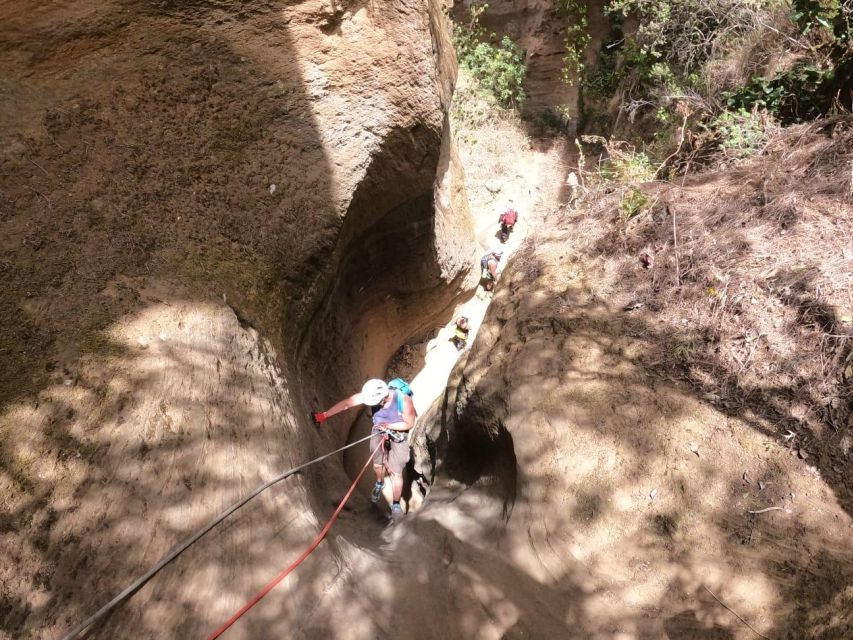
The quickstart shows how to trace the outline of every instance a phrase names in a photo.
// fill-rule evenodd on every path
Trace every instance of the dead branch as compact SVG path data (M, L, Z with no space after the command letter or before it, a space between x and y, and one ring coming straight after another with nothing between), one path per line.
M771 640L769 638L758 631L742 617L736 612L727 605L720 600L713 592L704 585L703 587L717 602L734 615L744 624L758 636L766 640Z

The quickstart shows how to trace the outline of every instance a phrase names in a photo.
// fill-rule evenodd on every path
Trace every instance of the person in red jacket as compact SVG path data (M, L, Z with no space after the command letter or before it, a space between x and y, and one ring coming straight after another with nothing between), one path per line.
M500 215L499 220L501 227L500 238L502 242L506 242L516 223L518 218L518 213L510 203L508 209Z

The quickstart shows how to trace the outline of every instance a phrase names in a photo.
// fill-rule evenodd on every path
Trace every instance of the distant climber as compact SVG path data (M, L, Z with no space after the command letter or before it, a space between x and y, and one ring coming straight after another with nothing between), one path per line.
M462 351L466 347L469 330L469 322L468 318L464 316L460 316L457 320L455 326L455 331L454 336L450 339L458 351Z
M415 426L416 413L408 385L399 378L387 383L378 379L371 379L364 384L360 392L340 401L324 412L312 412L311 417L314 423L318 427L332 416L355 406L364 405L371 408L373 425L369 451L375 452L381 441L383 436L388 436L382 451L374 454L373 467L377 479L371 494L371 501L375 503L379 501L384 484L386 471L391 475L393 499L391 507L391 514L394 519L403 515L400 503L403 487L403 471L409 459L410 451L407 432Z
M510 201L508 209L501 214L499 218L499 222L501 226L500 237L501 242L506 242L518 219L518 213L512 205L512 202Z
M566 180L566 185L568 188L568 202L571 207L574 208L580 195L580 185L577 174L573 171L570 171Z
M504 251L501 247L497 247L484 255L481 259L480 264L482 272L481 277L483 282L483 286L486 291L493 291L497 276L497 268Z

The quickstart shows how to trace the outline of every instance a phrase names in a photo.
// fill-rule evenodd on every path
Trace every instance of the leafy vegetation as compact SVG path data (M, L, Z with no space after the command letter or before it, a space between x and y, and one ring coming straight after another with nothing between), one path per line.
M584 61L584 53L590 41L588 29L587 2L580 0L557 0L556 7L558 12L566 21L564 40L565 53L563 58L562 79L567 85L571 86L575 83L575 79L582 77L585 68Z
M724 111L711 122L708 128L713 132L717 132L720 138L720 146L728 157L745 157L755 152L766 141L766 129L757 111L750 112L743 109L733 111Z
M591 149L598 148L605 152L600 156L597 175L598 179L605 182L618 182L626 184L639 184L653 179L657 171L646 151L637 151L634 146L624 141L619 141L593 135L585 135L580 138Z
M488 34L479 22L481 15L489 8L487 4L473 6L469 12L469 22L465 24L455 24L453 28L453 39L459 63L467 69L483 89L492 95L502 106L519 108L526 98L523 86L526 70L523 51L510 37L504 36L498 40L495 33Z
M725 94L727 107L737 109L762 108L785 122L799 122L816 118L830 110L833 93L830 88L834 83L837 71L832 67L821 69L811 65L802 65L769 79L759 76L753 76L748 84L733 91Z
M651 203L648 197L641 191L635 188L631 188L624 193L621 199L619 207L625 221L630 220L648 209Z
M705 162L719 150L727 160L740 160L764 148L769 131L783 125L806 121L853 108L853 2L842 0L606 0L604 10L612 31L604 36L596 64L586 68L579 64L565 71L581 75L581 116L584 129L590 133L604 133L611 138L599 163L599 173L604 179L637 182L649 167L655 177L686 171L695 161ZM611 140L615 137L628 139L644 151L630 154ZM560 11L582 16L575 0L559 0ZM567 67L573 52L567 40Z

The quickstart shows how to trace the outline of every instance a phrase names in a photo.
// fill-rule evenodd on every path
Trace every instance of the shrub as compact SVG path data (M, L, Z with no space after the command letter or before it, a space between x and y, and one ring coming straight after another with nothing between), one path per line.
M644 212L650 206L650 200L643 192L635 188L631 188L624 193L621 199L619 207L624 220L626 221Z
M607 155L606 160L600 163L598 174L603 181L616 181L631 184L637 184L654 179L655 169L649 156L643 151L637 152L633 146L624 141L608 140L600 136L585 135L580 138L586 144L600 145L605 150Z
M727 156L738 158L747 156L759 149L766 139L765 127L761 117L756 110L751 112L742 109L735 111L724 111L710 123L709 130L716 131L720 138L720 146L725 151Z
M473 6L469 13L470 20L467 25L454 25L453 33L455 46L459 63L467 69L482 88L491 94L503 106L520 107L526 97L523 87L526 70L523 50L506 35L496 42L492 42L497 36L493 32L487 40L484 30L479 23L479 18L489 5Z
M610 162L619 180L625 182L644 182L652 179L655 171L650 159L645 152L632 152L618 155L611 158Z
M813 119L828 111L835 96L836 69L831 66L821 69L811 65L798 65L793 68L770 79L757 76L752 78L748 84L732 92L725 94L726 102L729 109L751 110L757 108L766 110L785 123L790 123Z
M667 118L661 110L671 110L675 101L688 99L696 111L710 116L724 105L730 110L759 108L766 109L785 122L813 119L830 111L836 101L846 106L853 83L853 3L848 0L608 0L604 9L617 29L629 15L639 25L636 31L616 40L622 63L621 85L614 92L623 94L623 109L632 117L640 110L658 114L660 121ZM751 77L768 66L768 61L783 50L792 52L789 58L793 65L771 77ZM713 70L727 67L734 71L720 75ZM608 45L615 52L614 42Z
M575 78L582 77L584 70L584 52L591 39L588 30L587 3L581 0L557 0L556 6L558 14L566 20L564 39L565 54L563 58L562 79L569 87L575 83Z

